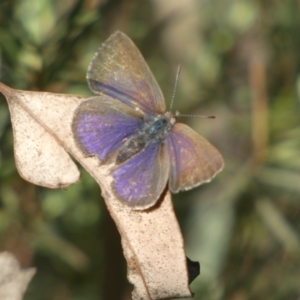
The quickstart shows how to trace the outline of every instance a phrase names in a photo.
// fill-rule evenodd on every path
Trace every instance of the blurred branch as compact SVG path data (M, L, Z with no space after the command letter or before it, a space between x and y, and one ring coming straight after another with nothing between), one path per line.
M300 240L298 234L290 224L286 220L283 215L269 199L265 198L260 198L255 201L255 206L262 220L275 238L282 244L288 253L293 254L299 254L300 248Z
M266 69L265 62L262 56L254 54L250 59L249 64L249 69L250 85L253 97L252 124L253 151L253 161L254 165L260 165L265 161L267 153L268 143L269 138L268 137L269 133L268 124L268 104L266 82Z

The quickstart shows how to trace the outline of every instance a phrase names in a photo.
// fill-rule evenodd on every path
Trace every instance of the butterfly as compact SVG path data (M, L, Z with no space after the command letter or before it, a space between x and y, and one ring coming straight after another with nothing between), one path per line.
M118 30L106 40L96 53L87 71L87 81L90 88L97 96L92 97L82 102L75 111L72 122L72 130L76 145L85 156L96 156L102 164L114 163L110 171L113 179L112 184L112 190L117 199L135 209L145 209L154 205L160 197L167 185L172 193L176 193L182 190L189 190L203 183L208 182L223 168L223 160L221 155L215 147L188 126L181 123L176 123L175 114L167 112L164 97L154 77L140 52L128 36Z

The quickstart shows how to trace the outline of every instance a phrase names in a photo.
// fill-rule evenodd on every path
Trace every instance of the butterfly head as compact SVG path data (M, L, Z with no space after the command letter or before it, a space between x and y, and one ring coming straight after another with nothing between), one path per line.
M168 120L171 125L174 125L176 121L177 112L176 110L175 114L170 111L169 111L164 114L165 116Z

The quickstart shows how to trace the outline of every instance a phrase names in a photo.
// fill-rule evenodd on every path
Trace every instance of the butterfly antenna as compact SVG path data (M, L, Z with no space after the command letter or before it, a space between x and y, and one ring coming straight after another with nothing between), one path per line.
M209 118L214 119L217 117L212 115L210 116L200 115L196 115L182 114L177 111L176 114L175 112L176 117L188 117L203 118Z
M170 107L170 111L172 111L172 107L173 105L176 92L178 82L179 76L181 69L181 65L178 65L176 77L174 88L172 97Z
M176 92L178 82L181 69L181 65L178 65L176 77L173 93L170 106L170 111L172 111L172 107L173 105ZM178 112L180 111L176 111L175 114L176 117L188 117L205 118L209 118L213 119L217 117L215 116L210 116L196 115L192 115L182 114Z

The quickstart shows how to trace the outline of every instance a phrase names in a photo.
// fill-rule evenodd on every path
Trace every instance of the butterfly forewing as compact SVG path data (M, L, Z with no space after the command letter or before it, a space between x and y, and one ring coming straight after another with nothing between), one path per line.
M221 155L215 147L188 126L177 122L173 127L171 132L167 138L167 145L170 161L170 168L169 187L172 192L177 192L181 190L187 190L197 186L205 182L209 182L223 167L223 160Z
M104 95L101 96L93 97L81 103L75 112L72 125L72 129L76 143L85 155L95 155L102 161L108 158L112 154L120 148L124 139L138 131L142 123L142 115L121 102Z
M139 109L147 114L165 113L165 102L161 91L154 77L140 52L130 39L124 34L118 31L109 38L100 48L93 59L89 67L87 75L88 84L93 92L98 93L103 93L117 99L130 106Z
M113 190L118 199L135 208L146 208L152 206L159 198L166 186L169 174L169 162L166 146L159 143L153 143L136 155L121 165L117 167L113 174L114 181L113 184Z

